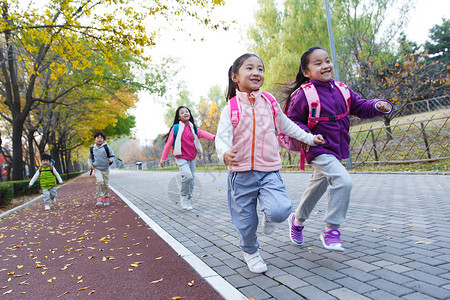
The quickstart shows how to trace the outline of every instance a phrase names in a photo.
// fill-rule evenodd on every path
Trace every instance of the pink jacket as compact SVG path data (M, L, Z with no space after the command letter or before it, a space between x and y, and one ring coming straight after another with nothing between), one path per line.
M231 166L229 171L241 171L254 170L267 172L281 169L282 165L281 159L279 153L279 147L276 135L271 104L265 98L261 97L262 92L260 90L254 93L256 100L254 104L251 104L247 93L237 91L237 97L239 101L240 111L240 120L238 124L234 129L233 134L233 148L238 149L237 156L239 163L237 166Z
M194 138L192 134L191 130L189 126L185 126L185 128L182 133L178 132L178 134L182 134L181 141L181 148L182 154L174 157L178 158L182 158L188 160L192 160L196 158L197 152L194 143ZM173 127L170 132L161 157L161 160L167 160L168 155L172 147L174 140ZM197 134L198 138L204 138L210 140L214 140L215 135L205 131L198 129Z

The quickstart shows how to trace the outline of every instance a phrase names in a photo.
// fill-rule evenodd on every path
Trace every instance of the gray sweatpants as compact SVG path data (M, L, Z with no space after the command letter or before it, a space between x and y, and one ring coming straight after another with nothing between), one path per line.
M50 204L50 200L53 200L57 195L57 191L56 186L51 187L53 188L47 189L43 189L44 203L45 204Z
M246 171L244 172L229 172L228 179L228 202L232 220L239 232L241 249L248 254L253 254L258 250L259 246L256 233L258 225L257 204L258 199L260 207L268 221L279 223L285 221L292 211L292 201L287 195L284 183L278 171L272 172Z
M314 158L311 163L312 166L315 170L309 182L305 191L302 196L301 201L295 212L296 218L302 222L309 218L312 211L329 186L328 193L328 202L324 219L327 227L337 229L344 222L348 208L352 186L352 180L350 175L346 169L336 157L330 154L323 154Z
M196 164L196 159L191 160L189 161L185 159L179 158L180 159L176 159L177 164L179 167L182 179L180 193L180 199L181 201L190 200L192 197L193 192L194 188L194 179Z

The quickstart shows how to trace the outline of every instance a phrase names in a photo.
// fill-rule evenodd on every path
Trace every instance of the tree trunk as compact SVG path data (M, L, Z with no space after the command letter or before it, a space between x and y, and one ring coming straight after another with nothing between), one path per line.
M13 171L13 175L12 180L23 180L23 155L22 140L23 126L24 122L18 118L16 118L13 123L12 141L13 147L12 151L13 155L13 160L12 165Z
M33 141L34 131L30 131L27 135L28 139L28 143L29 151L28 149L29 159L29 173L31 177L36 171L36 163L35 156L34 145Z

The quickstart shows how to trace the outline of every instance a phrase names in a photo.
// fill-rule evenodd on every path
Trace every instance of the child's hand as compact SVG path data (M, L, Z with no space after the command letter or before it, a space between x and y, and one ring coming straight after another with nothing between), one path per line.
M232 149L226 152L225 151L224 157L224 161L227 166L233 165L236 161L236 155L237 151L236 149Z
M163 167L165 166L166 160L160 160L160 166Z
M33 187L31 186L33 185L29 185L29 188Z
M380 101L376 103L376 107L379 111L384 112L389 112L391 110L391 106L388 102L384 101Z
M89 170L94 170L94 169L93 165L89 165L88 168L89 166Z
M63 182L59 182L59 185L63 185Z
M314 139L314 143L317 145L323 145L325 142L323 136L320 134L319 134L315 136Z

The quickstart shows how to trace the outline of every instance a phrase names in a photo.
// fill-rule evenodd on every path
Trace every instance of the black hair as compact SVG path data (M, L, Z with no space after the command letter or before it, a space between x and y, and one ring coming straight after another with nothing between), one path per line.
M164 142L167 141L170 132L175 124L179 124L180 121L179 116L179 111L183 108L187 109L189 111L190 115L189 121L193 124L195 132L197 132L197 128L194 122L194 119L192 113L188 107L184 106L179 106L176 111L175 114L173 124L168 133L163 136L162 139Z
M47 154L42 154L41 157L41 161L46 160L51 161L52 159L51 155Z
M316 50L323 50L327 52L329 52L327 50L319 46L315 46L310 48L302 54L300 61L299 69L294 82L286 85L284 91L283 89L284 98L285 99L280 102L284 102L284 110L288 107L291 100L290 98L292 93L296 90L304 83L310 79L306 77L305 77L303 73L304 70L308 70L309 58L312 53Z
M94 135L94 139L99 136L102 136L105 141L106 137L105 134L101 131L97 131Z
M251 57L255 57L259 59L263 63L261 58L255 54L249 53L245 53L236 59L233 64L229 69L228 74L228 78L229 82L228 87L226 98L227 101L235 96L236 96L236 90L238 87L236 83L232 81L231 75L233 74L237 74L244 61Z

